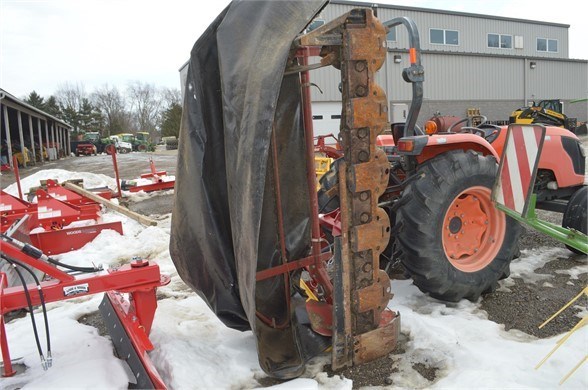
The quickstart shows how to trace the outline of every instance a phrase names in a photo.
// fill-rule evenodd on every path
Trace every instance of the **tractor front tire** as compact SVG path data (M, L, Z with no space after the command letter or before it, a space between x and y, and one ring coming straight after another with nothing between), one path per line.
M588 201L588 186L583 186L575 192L571 197L562 218L562 226L565 228L569 228L574 229L587 235L588 213L587 214ZM570 246L566 245L569 250L577 254L582 254L584 253Z
M472 151L455 150L441 154L426 162L417 169L422 178L409 184L403 193L401 201L403 205L398 209L395 229L398 233L398 241L404 254L401 258L406 269L419 289L438 299L454 302L464 299L477 300L482 293L494 290L498 281L504 274L508 274L510 262L516 249L521 229L518 223L495 208L491 199L491 191L498 168L496 160L491 156L484 156Z

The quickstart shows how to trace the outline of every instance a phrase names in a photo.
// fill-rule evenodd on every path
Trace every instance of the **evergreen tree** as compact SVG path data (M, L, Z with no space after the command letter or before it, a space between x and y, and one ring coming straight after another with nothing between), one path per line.
M78 113L78 117L80 126L80 129L86 132L91 131L100 131L103 124L103 118L101 113L99 109L92 104L87 98L83 98L81 103L81 107Z
M79 115L77 111L74 107L68 106L62 106L60 107L61 111L61 114L60 119L61 119L72 126L75 131L80 131L80 119Z
M172 103L168 109L163 112L162 117L162 136L174 136L179 137L179 132L180 127L182 112L182 106L177 103Z
M33 90L29 95L28 97L24 99L25 102L30 105L41 110L45 110L45 105L44 98L40 96L37 92Z
M62 116L60 108L55 97L54 96L50 96L44 104L44 111L49 114L62 120Z

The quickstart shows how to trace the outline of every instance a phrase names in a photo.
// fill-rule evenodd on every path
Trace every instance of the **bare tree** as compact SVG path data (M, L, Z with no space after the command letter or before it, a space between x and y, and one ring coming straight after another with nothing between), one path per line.
M158 136L157 129L161 116L162 100L159 92L153 84L143 83L139 81L135 81L128 84L127 92L133 117L136 122L138 131L148 131L153 139Z
M87 97L87 93L85 92L85 88L82 83L78 83L72 84L67 82L60 85L54 95L61 106L64 107L72 108L76 110L80 109L82 105L82 100Z
M175 105L182 105L182 100L181 91L176 88L162 88L161 91L162 98L165 108L169 108Z
M63 119L74 127L75 132L81 130L81 126L79 112L82 110L84 99L87 99L87 94L85 91L84 85L80 83L71 84L66 82L66 83L60 85L54 95L61 110Z
M103 135L108 136L129 131L131 127L131 119L129 114L126 109L126 102L124 97L116 87L110 87L106 84L96 90L92 95L93 102L101 111L105 119L105 127Z

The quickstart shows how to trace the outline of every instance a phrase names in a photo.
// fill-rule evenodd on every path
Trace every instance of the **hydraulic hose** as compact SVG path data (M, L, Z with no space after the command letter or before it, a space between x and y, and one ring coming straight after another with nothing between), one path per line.
M36 278L30 269L21 263L2 254L1 257L11 264L20 279L24 291L31 320L35 340L43 369L47 370L51 363L46 360L43 354L37 329L35 317L34 317L32 301L30 295L26 282L21 272L17 267L17 265L21 266L33 274L36 282L38 283L38 278ZM50 357L49 353L50 349L48 324L45 305L44 298L41 298L45 322L45 326L48 345L48 357ZM43 297L39 284L37 284L40 293L40 297Z

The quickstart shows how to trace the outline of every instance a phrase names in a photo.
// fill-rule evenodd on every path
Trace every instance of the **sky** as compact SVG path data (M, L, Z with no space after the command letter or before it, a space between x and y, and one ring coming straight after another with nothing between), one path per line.
M0 0L0 87L21 98L33 90L44 96L49 96L65 83L82 83L88 93L106 83L124 89L130 81L140 81L158 86L179 89L180 85L178 70L187 59L194 42L230 1L226 0L191 1L181 0L152 1L120 0ZM588 24L585 19L585 13L578 10L579 4L576 0L562 0L556 3L544 0L492 0L385 0L380 3L459 11L569 24L570 58L588 59L588 45L585 40L588 35Z
M539 370L533 367L556 346L563 335L540 339L514 329L505 332L504 325L491 321L479 302L462 301L446 304L423 293L409 280L395 280L390 284L394 296L387 307L401 313L401 328L404 351L391 356L395 370L390 375L394 388L419 389L521 388L574 390L588 388L588 365L584 365L560 387L559 382L585 355L588 342L588 327L583 327L571 336ZM92 242L80 249L56 256L62 263L88 267L90 261L108 266L120 264L136 255L156 262L163 273L171 276L171 283L158 289L158 306L150 337L155 347L150 357L165 383L172 389L246 389L259 387L258 380L265 377L258 363L254 337L251 331L241 332L225 327L199 297L183 284L172 262L169 252L170 214L160 216L157 226L145 227L125 216L108 209L102 216L105 222L122 221L124 232L122 236L112 231L104 231ZM48 304L53 363L53 367L46 371L42 370L31 329L30 319L25 317L7 322L6 331L12 356L27 366L26 372L10 378L2 378L0 383L7 389L22 388L62 389L67 388L126 389L128 378L121 361L114 357L109 339L99 336L97 329L80 323L77 319L96 311L102 297L97 295ZM563 247L539 247L522 251L521 257L512 261L510 277L500 281L500 290L507 292L515 285L514 278L520 278L537 289L553 289L550 279L554 276L534 272L558 257L568 258L569 252ZM331 360L329 352L308 362L303 377L275 386L272 390L351 390L352 382L337 375L329 377L322 367ZM86 187L115 187L115 179L108 176L82 172L101 158L107 164L110 155L80 159L79 173L52 168L39 171L21 180L24 193L41 180L52 178L60 180L83 179ZM586 271L585 264L578 262L575 266L557 271L580 292L584 286L580 275ZM45 351L45 336L41 311L37 309L35 314L42 346ZM432 383L414 369L419 365L435 370L435 379ZM161 194L128 194L135 203ZM573 307L580 310L572 322L577 324L587 311L576 302ZM124 159L145 159L141 152L125 155ZM17 186L13 184L4 190L10 194L17 195ZM543 321L544 314L537 313L537 324Z

